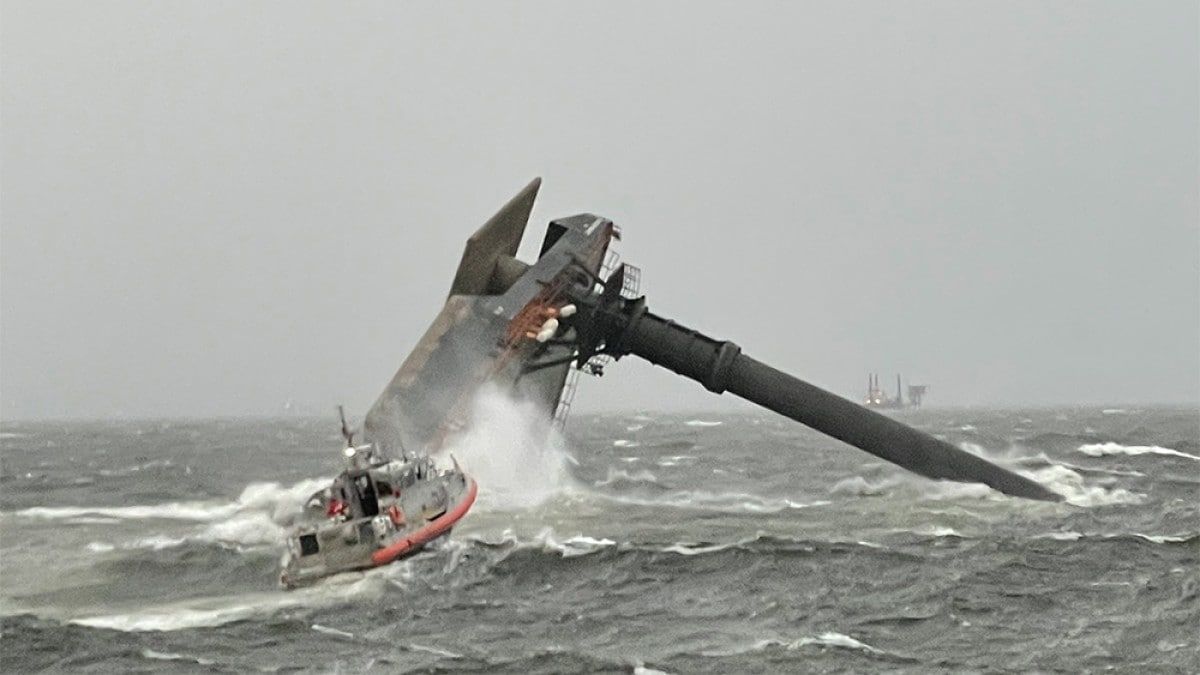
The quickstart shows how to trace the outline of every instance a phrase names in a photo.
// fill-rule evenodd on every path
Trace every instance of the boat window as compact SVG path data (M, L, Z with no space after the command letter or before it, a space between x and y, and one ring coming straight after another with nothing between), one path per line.
M359 512L355 514L358 517L372 517L379 514L378 497L369 477L364 474L356 479L354 485L358 502Z
M300 550L302 556L307 556L315 554L319 552L319 545L317 540L316 533L304 534L299 537Z

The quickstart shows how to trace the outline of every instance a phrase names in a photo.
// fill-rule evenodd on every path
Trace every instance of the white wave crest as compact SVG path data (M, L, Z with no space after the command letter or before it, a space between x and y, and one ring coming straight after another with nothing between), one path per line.
M178 546L188 541L187 537L170 537L162 535L155 535L119 544L97 541L91 542L86 546L87 550L96 553L110 552L118 549L125 550L135 550L140 549L161 550Z
M885 494L889 488L899 483L899 479L891 478L882 480L877 483L871 483L861 476L854 476L850 478L843 479L834 484L830 490L830 494L857 496L877 496Z
M857 650L873 654L883 654L883 651L847 635L835 632L826 632L817 636L803 637L793 641L789 641L777 638L761 639L749 645L718 650L704 651L700 655L715 657L724 657L756 652L775 647L791 650L797 650L814 645L818 646Z
M720 421L709 421L697 419L686 421L686 426L695 427L712 427L721 425L724 423Z
M615 545L615 541L605 538L598 538L582 534L574 535L562 540L550 527L542 529L532 540L523 540L516 536L511 529L504 530L498 541L490 541L484 538L474 538L474 540L491 545L511 545L517 548L536 549L548 553L556 553L565 558L576 557L590 554Z
M156 468L169 468L174 466L173 462L169 459L164 459L160 460L152 460L147 462L118 469L100 469L99 474L103 476L109 477L132 474Z
M1127 446L1112 442L1088 444L1080 445L1078 451L1093 457L1121 455L1135 456L1139 455L1152 454L1180 457L1200 462L1200 456L1193 455L1169 448L1158 446Z
M149 649L143 649L140 654L145 658L153 660L168 661L177 661L191 663L203 666L210 666L215 664L214 661L200 657L194 657L175 653L163 652L159 652Z
M924 481L921 490L924 498L935 500L989 499L1002 499L1003 495L986 485L979 483L966 483L951 481Z
M1082 533L1075 531L1062 531L1058 532L1051 532L1035 536L1034 538L1041 539L1049 539L1059 541L1076 541L1080 539L1084 536Z
M656 463L657 465L663 467L671 467L676 466L682 463L690 462L696 459L696 456L692 455L675 455L673 456L666 457L659 459Z
M593 484L597 487L602 487L618 483L637 483L658 484L658 479L654 474L647 470L643 470L630 473L624 470L610 467L605 479L597 481Z
M785 498L769 498L743 493L715 493L700 491L684 491L651 498L642 498L601 494L598 496L620 503L652 507L665 507L713 511L731 513L775 513L789 509L802 509L828 505L832 503L826 500L820 500L813 502L799 502Z
M844 634L833 632L827 632L812 638L803 638L791 644L788 648L797 648L809 645L819 645L858 650L876 654L883 653L878 649Z
M75 619L71 623L94 628L102 628L127 632L171 631L218 626L258 616L289 607L302 606L298 599L290 603L252 603L230 604L224 607L210 608L166 607L133 613L90 617Z
M1156 544L1181 543L1188 541L1198 535L1192 534L1168 535L1155 535L1139 533L1132 533L1132 536L1137 537Z
M120 507L37 507L17 512L18 516L59 520L74 524L79 523L111 524L129 520L161 520L192 521L199 527L182 536L157 534L121 543L93 541L85 547L93 553L141 549L160 550L193 542L216 544L241 550L246 547L279 546L285 539L287 530L302 511L305 499L328 483L328 479L309 479L287 486L271 483L250 483L234 502L176 502L157 505L140 505Z
M1138 471L1091 467L1085 467L1051 458L1043 451L1034 456L1017 457L1014 461L1020 464L1032 464L1057 465L1081 473L1096 473L1115 476L1134 477L1145 477L1145 473Z
M1151 543L1161 544L1184 543L1200 535L1186 533L1173 535L1159 535L1139 533L1135 532L1126 534L1113 533L1107 534L1094 534L1088 535L1075 531L1062 531L1042 534L1034 537L1040 539L1049 539L1061 541L1076 541L1085 537L1105 539L1117 539L1128 536L1138 538Z
M624 439L613 440L612 446L616 447L625 448L634 448L640 446L640 442Z
M670 546L663 548L662 551L668 553L675 553L680 555L691 556L722 551L742 544L743 542L720 544L702 545L691 543L678 542Z
M127 632L165 632L197 628L209 628L258 617L269 616L282 611L303 607L320 607L378 595L386 585L393 582L392 577L404 573L403 565L391 565L357 574L345 574L327 579L317 585L288 592L281 591L203 598L147 608L130 613L74 618L69 623L96 628L103 628Z
M258 511L269 513L274 520L285 521L302 510L304 498L328 484L328 479L309 479L284 487L277 483L258 482L247 485L235 501L202 501L170 502L159 504L119 506L80 506L34 507L14 512L16 516L56 520L79 519L96 517L123 520L181 520L201 522L212 522L226 519L243 512Z
M945 526L931 526L914 529L912 532L919 535L940 538L947 538L952 537L954 538L965 539L969 537L952 528Z
M409 643L406 648L416 651L423 652L447 658L451 658L455 659L462 658L463 655L433 647L413 643Z
M1085 484L1083 477L1078 473L1060 465L1053 465L1033 471L1020 471L1021 474L1064 496L1066 502L1074 506L1087 507L1114 505L1138 504L1145 500L1145 496L1122 488L1110 488Z
M15 512L17 516L55 520L89 517L101 517L124 520L137 519L152 519L206 521L219 519L234 514L237 509L236 504L216 502L174 502L155 505L136 505L115 507L87 506L34 507Z
M237 515L229 519L211 524L195 537L201 541L234 546L265 546L280 545L286 540L287 528L264 512L250 512Z
M315 623L311 625L311 629L317 632L344 638L351 639L355 638L354 634L330 627Z

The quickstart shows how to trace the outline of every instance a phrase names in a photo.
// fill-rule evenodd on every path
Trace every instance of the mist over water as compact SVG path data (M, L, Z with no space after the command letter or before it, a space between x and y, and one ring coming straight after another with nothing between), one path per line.
M640 414L576 416L561 436L523 404L490 391L475 402L470 433L451 439L439 462L455 459L480 482L480 500L447 541L406 561L288 593L276 586L281 538L300 503L339 470L341 438L332 419L306 419L7 424L3 427L0 507L2 662L13 671L178 669L343 671L457 669L532 672L659 670L669 672L1060 670L1107 669L1195 672L1200 666L1200 504L1200 414L1191 409L926 410L897 413L904 421L1035 478L1068 496L1068 504L1013 500L982 486L925 481L772 414Z

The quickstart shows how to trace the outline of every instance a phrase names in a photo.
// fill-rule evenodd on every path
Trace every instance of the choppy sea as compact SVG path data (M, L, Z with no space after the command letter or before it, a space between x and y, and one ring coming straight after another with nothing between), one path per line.
M481 484L481 499L449 539L407 561L289 592L276 586L283 528L304 498L338 470L339 433L333 419L70 422L5 422L0 429L0 669L5 671L210 672L510 671L515 672L1010 672L1049 671L1200 672L1200 410L1186 408L901 410L898 418L1036 478L1067 496L1067 504L1045 504L1004 497L984 487L925 481L773 414L615 414L574 417L558 442L532 445L500 423L492 443L485 434L457 457Z

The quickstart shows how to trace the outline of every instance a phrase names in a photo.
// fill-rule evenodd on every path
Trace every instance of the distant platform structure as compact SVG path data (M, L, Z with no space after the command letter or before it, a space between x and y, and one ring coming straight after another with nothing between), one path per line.
M878 373L868 375L868 391L864 403L865 407L887 409L898 409L910 407L920 407L928 389L928 385L914 385L910 384L907 388L907 402L902 395L903 388L900 374L896 375L896 397L889 397L879 384L879 378Z

